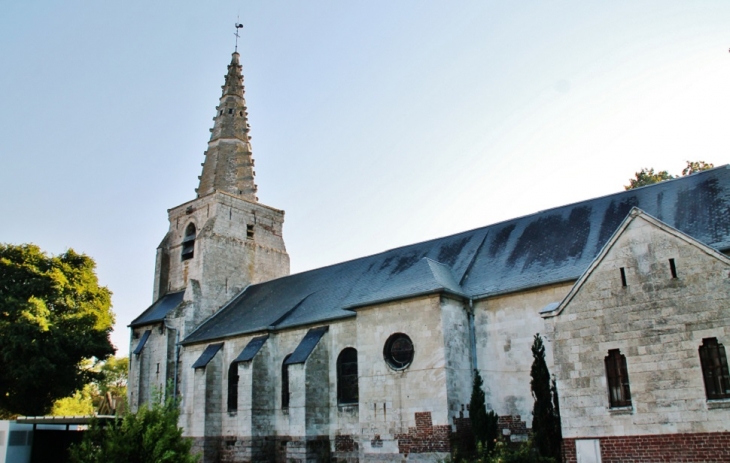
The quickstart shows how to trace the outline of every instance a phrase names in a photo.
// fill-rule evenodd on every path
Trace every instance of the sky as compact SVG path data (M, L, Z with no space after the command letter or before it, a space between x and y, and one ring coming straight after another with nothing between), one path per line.
M688 160L705 160L718 166L730 162L730 1L717 1L459 1L409 0L329 1L124 1L110 2L34 0L4 3L0 24L0 243L34 243L53 255L71 248L95 258L99 280L112 291L116 323L112 339L120 356L129 354L129 323L151 304L156 248L168 230L167 210L194 198L214 113L234 44L234 22L244 23L239 40L260 202L286 211L284 237L294 273L486 225L561 205L621 191L633 173L646 166L679 174Z

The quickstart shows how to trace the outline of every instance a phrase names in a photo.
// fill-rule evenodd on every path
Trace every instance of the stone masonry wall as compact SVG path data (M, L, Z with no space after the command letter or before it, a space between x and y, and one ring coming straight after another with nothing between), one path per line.
M730 346L730 318L727 313L730 302L730 261L723 256L693 244L689 239L639 217L632 221L585 280L560 315L547 319L554 340L555 372L560 393L563 434L565 438L701 433L730 431L730 401L707 401L698 351L703 338L714 337L726 346ZM619 349L626 359L631 393L631 407L612 409L609 404L604 360L610 349ZM675 259L677 278L672 277L668 259ZM628 285L623 286L620 271L623 267Z
M416 428L416 413L430 412L434 426L450 426L445 367L444 335L441 325L441 304L439 295L435 295L358 309L356 318L359 368L359 387L360 395L359 414L361 429L360 437L362 461L400 461L404 447L400 446L397 436L409 434L409 428ZM394 333L404 333L411 338L415 351L412 364L406 369L395 371L388 366L383 357L383 351L386 340ZM408 460L418 457L413 453Z
M521 415L527 423L531 423L533 403L530 387L530 370L533 359L530 351L535 333L545 334L545 327L539 311L550 303L560 302L573 285L566 283L474 301L477 347L477 355L478 365L484 384L487 407L500 415ZM546 361L551 372L553 363L550 342L547 338L546 347Z

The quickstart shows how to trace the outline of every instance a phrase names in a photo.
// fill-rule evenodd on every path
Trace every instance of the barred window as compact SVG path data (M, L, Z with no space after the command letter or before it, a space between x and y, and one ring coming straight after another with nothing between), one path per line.
M238 362L232 362L229 368L228 375L228 393L227 408L229 412L233 412L237 411L238 407L238 387L239 383L238 366Z
M288 354L284 359L282 363L282 372L281 376L282 380L281 395L282 409L288 409L290 400L289 381L288 366L286 363L289 358L292 354Z
M725 349L722 343L718 343L717 338L705 338L702 345L699 348L699 352L706 392L707 399L726 399L730 398L730 377Z
M339 404L354 404L358 403L359 396L358 387L358 373L357 350L353 348L345 348L340 353L337 360L337 391Z
M186 229L184 238L182 243L182 247L181 260L185 260L192 259L194 255L194 245L196 237L196 228L194 224L190 223Z
M620 353L620 349L614 349L609 351L605 359L606 372L608 381L608 387L610 407L624 407L631 406L631 398L626 359L624 355Z

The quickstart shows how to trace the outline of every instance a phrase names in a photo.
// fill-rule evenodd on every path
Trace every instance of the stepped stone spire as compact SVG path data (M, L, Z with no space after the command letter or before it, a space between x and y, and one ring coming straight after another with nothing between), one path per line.
M208 146L198 189L196 191L199 198L215 191L222 191L255 202L259 199L256 196L257 187L254 182L254 164L250 142L248 116L244 95L242 68L239 62L240 55L234 51L225 79L219 104L216 108L216 113L214 125Z

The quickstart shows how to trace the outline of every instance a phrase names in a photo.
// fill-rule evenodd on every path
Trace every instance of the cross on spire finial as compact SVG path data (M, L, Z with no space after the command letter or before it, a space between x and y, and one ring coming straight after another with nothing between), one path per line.
M239 29L243 28L243 24L237 22L237 23L234 24L236 29L236 30L234 34L236 38L235 45L235 52L237 52L237 46L238 38L240 37L239 33Z

